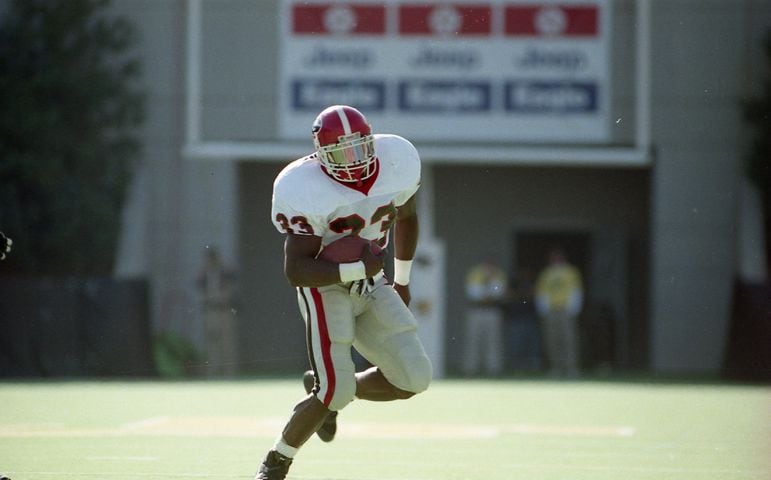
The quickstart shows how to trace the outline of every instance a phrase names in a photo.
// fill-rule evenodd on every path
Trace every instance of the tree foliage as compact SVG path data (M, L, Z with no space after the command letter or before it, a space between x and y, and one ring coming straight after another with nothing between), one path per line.
M127 19L108 15L106 0L13 0L0 18L0 117L0 229L14 240L14 250L2 270L28 274L107 274L112 270L120 225L120 213L139 148L137 132L143 117L143 97L138 85L140 63L130 52L136 34Z
M743 107L745 120L753 127L753 134L752 147L745 160L746 173L749 179L753 182L760 192L763 204L764 224L766 248L766 256L768 260L768 268L771 272L771 75L764 79L762 93L758 96L744 102ZM768 68L768 73L771 74L771 30L765 36L764 47Z

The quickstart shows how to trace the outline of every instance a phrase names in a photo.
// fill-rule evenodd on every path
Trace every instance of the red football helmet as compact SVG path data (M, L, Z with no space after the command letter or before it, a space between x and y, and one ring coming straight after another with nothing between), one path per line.
M338 180L346 182L358 182L374 175L376 171L376 161L374 149L374 142L370 126L363 114L353 107L342 105L335 105L324 109L315 119L312 129L314 141L318 157L328 174Z

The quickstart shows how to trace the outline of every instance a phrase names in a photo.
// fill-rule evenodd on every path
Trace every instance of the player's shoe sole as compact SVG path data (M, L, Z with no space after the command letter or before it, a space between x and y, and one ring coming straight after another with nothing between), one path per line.
M316 433L321 440L325 442L331 442L335 437L337 429L337 418L338 412L330 412ZM313 371L309 370L303 374L303 383L306 393L311 393L315 385L315 377Z

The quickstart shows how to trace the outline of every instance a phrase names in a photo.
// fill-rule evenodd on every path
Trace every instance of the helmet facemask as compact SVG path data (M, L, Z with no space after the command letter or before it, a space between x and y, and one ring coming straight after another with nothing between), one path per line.
M358 131L349 135L340 136L337 144L322 146L317 144L317 153L328 174L338 180L346 182L362 181L372 176L376 172L375 163L374 144L372 135L361 136Z
M354 182L358 184L376 174L377 167L374 149L374 139L371 132L371 128L363 115L355 108L343 105L334 105L321 112L314 122L312 132L318 158L328 175L339 181L346 182Z

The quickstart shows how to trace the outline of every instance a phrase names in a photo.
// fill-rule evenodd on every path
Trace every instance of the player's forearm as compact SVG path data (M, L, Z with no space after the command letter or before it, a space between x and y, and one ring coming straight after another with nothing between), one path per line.
M307 257L285 262L285 276L291 285L297 287L320 287L340 283L344 283L363 279L375 276L383 267L383 254L376 255L370 251L359 262L341 263L336 263L321 259Z
M327 261L308 257L289 260L285 261L285 275L290 284L295 287L319 287L334 284L340 282L340 271L338 265Z

